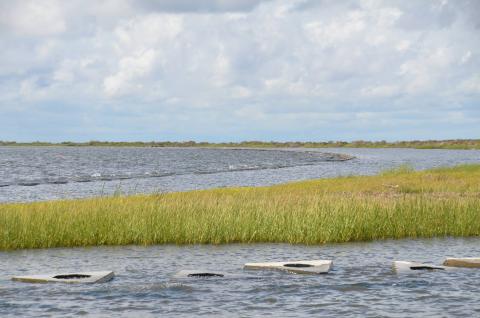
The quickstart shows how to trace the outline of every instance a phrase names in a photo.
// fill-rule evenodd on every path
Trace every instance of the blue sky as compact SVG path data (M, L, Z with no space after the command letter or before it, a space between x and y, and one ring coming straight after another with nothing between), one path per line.
M48 0L20 1L0 0L0 139L21 141L158 140L235 141L248 140L392 140L467 138L480 138L480 1L472 0L391 1L275 0L158 0L52 1Z

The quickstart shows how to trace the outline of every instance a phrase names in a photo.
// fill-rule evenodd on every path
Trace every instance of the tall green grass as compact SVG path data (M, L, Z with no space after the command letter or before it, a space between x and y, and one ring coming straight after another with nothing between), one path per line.
M152 244L232 243L275 242L314 244L337 242L364 241L389 238L451 236L480 236L480 165L472 165L418 172L403 168L396 171L378 175L316 180L256 188L246 187L150 195L103 197L91 199L0 205L0 250L14 249L103 245Z

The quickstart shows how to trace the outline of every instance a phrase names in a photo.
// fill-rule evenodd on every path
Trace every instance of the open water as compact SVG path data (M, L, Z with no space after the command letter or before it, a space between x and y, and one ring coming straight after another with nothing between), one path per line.
M433 150L399 149L277 149L270 150L240 149L166 148L67 147L0 147L0 202L18 202L87 197L105 195L180 191L218 187L239 186L260 186L299 180L330 177L345 175L371 174L403 164L408 164L418 169L480 162L480 150ZM354 159L345 161L343 155L354 156Z
M51 317L74 317L82 315L102 317L336 317L480 317L480 269L461 269L457 271L414 271L410 274L395 274L391 266L393 260L415 260L440 264L446 256L480 256L480 238L454 239L439 239L382 241L366 243L332 244L317 246L274 244L203 246L161 246L141 247L135 246L29 250L0 252L0 317ZM77 270L114 270L117 276L111 282L88 285L50 284L33 284L10 281L10 276L50 272L67 272ZM289 274L285 272L242 270L245 262L278 261L296 259L333 259L334 267L330 273L318 275ZM199 269L230 273L233 278L176 278L177 271Z

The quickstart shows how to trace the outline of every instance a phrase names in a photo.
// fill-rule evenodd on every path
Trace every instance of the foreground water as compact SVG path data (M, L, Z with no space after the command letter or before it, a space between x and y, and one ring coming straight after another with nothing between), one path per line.
M480 316L480 269L463 269L453 272L420 272L398 275L391 270L392 260L416 260L440 264L446 256L467 257L480 256L480 238L456 239L437 239L407 240L313 246L296 246L281 244L206 246L99 247L88 248L31 250L0 252L0 317L31 316L39 317L80 315L140 317L159 316L197 316L258 317L262 316L283 317L342 316L399 317ZM57 272L77 270L106 270L114 270L117 276L113 281L104 284L84 285L52 284L32 284L9 281L11 276L47 272ZM284 260L289 259L334 259L334 269L326 275L298 275L272 271L248 271L241 269L244 262ZM175 278L174 274L183 269L203 269L218 270L238 275L233 278Z
M371 174L403 164L409 164L418 169L457 165L463 163L480 163L480 150L434 150L400 149L274 149L267 150L245 149L158 148L69 147L0 147L0 202L25 201L33 201L66 198L75 198L123 193L127 194L177 191L232 186L259 186L306 179L331 177L343 175L360 175ZM330 152L355 156L353 160L344 161L342 156L325 153Z

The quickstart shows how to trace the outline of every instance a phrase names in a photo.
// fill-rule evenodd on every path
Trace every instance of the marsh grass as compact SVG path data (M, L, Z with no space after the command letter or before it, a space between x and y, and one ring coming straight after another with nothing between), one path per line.
M0 250L10 249L137 244L143 245L172 243L177 244L211 243L216 244L232 243L275 242L317 244L337 242L364 241L389 238L449 236L480 236L480 165L470 165L416 172L404 167L374 176L363 176L305 181L260 188L244 187L149 195L101 197L90 199L0 205Z
M399 166L394 168L385 170L380 173L381 176L392 176L406 174L411 173L415 171L412 165L408 164L403 164Z

